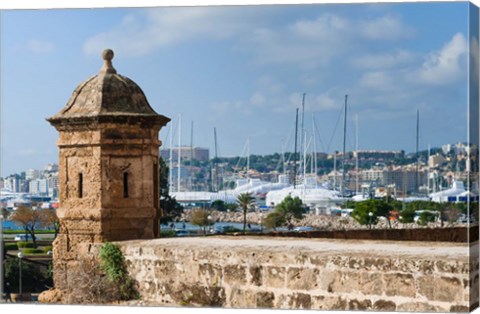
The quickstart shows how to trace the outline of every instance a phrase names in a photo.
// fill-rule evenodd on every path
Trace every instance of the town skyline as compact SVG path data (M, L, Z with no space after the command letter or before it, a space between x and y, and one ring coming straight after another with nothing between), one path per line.
M468 11L468 3L403 3L399 4L333 4L224 7L102 9L76 10L2 11L2 119L1 176L57 160L56 131L44 120L63 108L76 86L99 71L101 64L100 52L108 46L116 52L112 63L119 73L135 81L143 90L152 107L159 113L172 118L173 130L168 124L160 133L163 148L169 148L169 133L178 130L178 116L182 114L182 145L190 145L193 120L193 145L214 150L214 126L217 132L219 157L240 156L246 141L250 138L250 154L264 155L281 151L295 125L295 110L302 107L302 94L306 92L305 105L305 129L312 135L312 114L317 126L317 150L329 153L342 150L342 113L345 95L349 94L347 122L347 151L355 150L355 116L359 119L359 149L415 151L416 111L420 111L420 151L445 143L467 142L467 78L468 22L462 19ZM294 151L292 142L285 150ZM172 145L178 145L177 132ZM93 21L84 26L84 20Z

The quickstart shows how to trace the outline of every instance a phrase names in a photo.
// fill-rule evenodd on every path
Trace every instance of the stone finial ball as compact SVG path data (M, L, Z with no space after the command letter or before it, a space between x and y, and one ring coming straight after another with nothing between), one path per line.
M113 59L114 55L114 54L113 50L109 49L105 49L102 53L102 57L104 60L108 60L109 61Z

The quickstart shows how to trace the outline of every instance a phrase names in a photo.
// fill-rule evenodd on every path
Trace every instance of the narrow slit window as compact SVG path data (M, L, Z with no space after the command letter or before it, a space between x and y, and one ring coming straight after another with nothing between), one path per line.
M83 197L83 173L79 173L78 178L78 197L81 198Z
M126 172L124 172L123 177L123 185L124 189L123 194L124 194L124 198L128 198L129 197L128 184L128 173Z

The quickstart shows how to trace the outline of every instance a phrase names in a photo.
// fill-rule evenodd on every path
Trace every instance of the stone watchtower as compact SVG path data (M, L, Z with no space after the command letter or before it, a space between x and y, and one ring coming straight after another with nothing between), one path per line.
M54 243L55 286L61 290L67 287L69 271L74 271L76 259L80 249L88 244L131 239L150 239L158 236L160 211L159 204L159 180L158 163L160 142L158 136L160 129L168 123L171 119L157 113L152 109L140 87L130 79L118 74L112 65L113 51L108 49L103 52L104 64L99 73L80 84L73 93L66 106L58 113L47 119L59 132L59 191L60 205L57 211L61 226L60 234Z

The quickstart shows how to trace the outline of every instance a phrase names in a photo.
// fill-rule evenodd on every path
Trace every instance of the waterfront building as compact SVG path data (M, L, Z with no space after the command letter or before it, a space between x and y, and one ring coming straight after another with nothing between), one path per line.
M359 160L368 160L366 159L375 160L387 160L391 159L404 158L405 154L406 153L402 150L398 151L380 150L359 150L353 152L353 158L357 158L357 154Z

